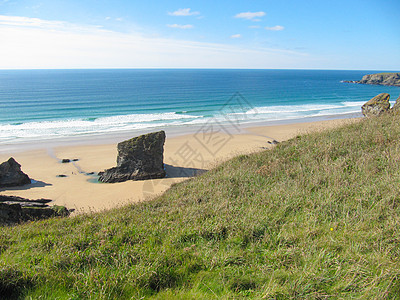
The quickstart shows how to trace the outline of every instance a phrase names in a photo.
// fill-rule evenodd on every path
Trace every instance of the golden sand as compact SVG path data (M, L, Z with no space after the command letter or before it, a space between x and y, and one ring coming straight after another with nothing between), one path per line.
M255 152L274 147L269 142L276 140L280 142L304 133L338 126L342 124L356 121L356 119L343 119L284 125L253 127L245 129L243 134L217 133L200 133L167 138L164 149L164 161L168 178L154 180L140 181L132 181L109 184L96 182L96 177L87 173L98 172L116 165L117 150L115 144L57 147L14 153L0 154L0 163L12 156L22 165L22 170L34 180L33 184L21 187L0 189L0 193L6 195L13 195L33 199L45 198L54 200L53 204L74 208L78 212L98 211L113 208L129 203L150 199L162 193L175 183L202 172L236 155ZM78 159L78 161L67 163L60 163L62 158ZM57 177L63 174L67 177Z

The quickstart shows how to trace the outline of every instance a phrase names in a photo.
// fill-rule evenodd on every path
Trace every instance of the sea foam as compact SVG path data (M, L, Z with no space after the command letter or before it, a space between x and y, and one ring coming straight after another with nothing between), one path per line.
M5 141L16 140L24 138L37 138L44 139L59 136L72 136L90 134L96 134L139 129L164 126L178 125L182 124L187 120L192 120L202 117L193 115L181 114L177 114L173 112L167 113L143 114L135 114L114 116L97 118L93 120L75 119L55 121L30 122L19 124L8 124L0 125L0 141Z

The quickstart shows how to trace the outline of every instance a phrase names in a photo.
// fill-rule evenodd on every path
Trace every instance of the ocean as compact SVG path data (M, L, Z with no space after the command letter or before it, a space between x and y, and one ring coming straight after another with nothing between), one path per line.
M213 122L238 126L253 124L265 124L337 117L360 116L361 105L377 94L384 92L391 94L391 100L395 101L400 93L400 87L391 87L343 83L342 80L359 80L364 75L378 71L294 70L279 70L159 69L109 69L105 70L0 70L0 146L27 142L38 143L42 141L61 138L84 137L102 134L131 133L133 135L160 129L185 129Z

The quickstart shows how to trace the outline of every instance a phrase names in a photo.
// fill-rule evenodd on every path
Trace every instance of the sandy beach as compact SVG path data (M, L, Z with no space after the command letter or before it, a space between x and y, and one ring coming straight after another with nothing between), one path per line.
M75 209L77 213L84 212L99 211L116 207L129 203L148 200L162 193L175 183L199 174L236 155L261 151L273 147L271 142L275 140L281 142L301 134L333 127L356 121L359 119L338 119L323 121L269 126L251 127L246 128L235 134L228 131L216 132L204 131L172 137L167 137L164 149L164 160L167 177L163 179L140 181L132 181L110 184L98 183L96 173L116 165L117 150L115 142L100 144L90 142L86 145L75 145L49 146L45 144L39 149L0 154L0 162L6 161L13 156L21 165L23 170L33 180L32 184L20 187L0 189L0 193L4 195L13 195L33 199L45 198L53 200L52 204L64 206ZM65 158L78 160L70 163L60 163Z

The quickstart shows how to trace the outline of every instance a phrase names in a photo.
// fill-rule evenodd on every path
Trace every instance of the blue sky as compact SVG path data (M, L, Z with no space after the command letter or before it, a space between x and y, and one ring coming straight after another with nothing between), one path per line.
M400 70L400 0L354 0L291 0L271 1L267 0L237 1L182 1L62 0L0 0L0 69L27 68L216 68L321 69Z

